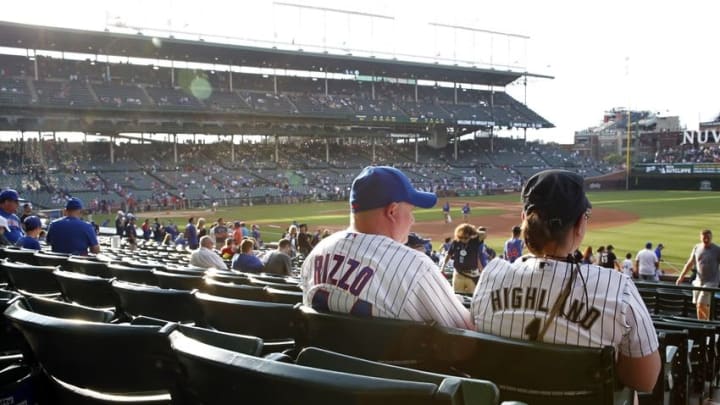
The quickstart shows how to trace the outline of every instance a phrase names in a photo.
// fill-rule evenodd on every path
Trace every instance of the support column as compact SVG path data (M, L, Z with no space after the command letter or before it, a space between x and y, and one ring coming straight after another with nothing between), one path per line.
M373 75L371 83L371 96L372 100L375 100L375 78Z
M490 144L490 152L493 153L494 153L494 127L491 127L490 130L489 138Z
M235 163L235 144L234 142L235 136L233 133L231 136L231 162L234 163Z
M329 145L329 138L326 137L325 139L326 153L326 163L328 163L330 162Z
M457 132L457 128L455 128L454 135L455 135L454 142L454 160L458 161L458 152L459 136Z
M113 164L115 163L114 154L114 143L115 139L114 135L111 135L110 138L110 163Z
M454 104L456 104L458 103L457 90L457 83L453 83L454 87Z
M275 163L278 163L279 161L279 136L277 135L275 135Z
M417 80L415 80L414 93L415 101L417 104L418 100L418 87Z
M34 58L34 77L36 81L39 80L38 63L37 57L37 53L35 51L34 53L35 57Z
M418 145L419 141L419 137L416 133L415 138L415 163L418 163L419 161L419 147Z
M174 161L175 164L179 163L178 162L177 143L177 134L173 134L174 141L173 142Z
M275 74L273 77L274 94L278 94L277 76Z
M230 69L228 72L229 90L230 91L232 92L233 90L233 83L232 74L232 70L230 67Z
M171 85L174 86L175 84L175 77L174 66L174 62L175 61L171 60L171 67L170 71L171 75Z
M21 131L20 153L21 157L21 163L20 168L22 173L24 169L24 164L25 146L24 135L24 131Z
M38 144L39 160L39 164L44 166L44 155L43 138L41 132L38 131Z
M376 163L376 138L374 137L371 138L372 142L372 162L375 163Z
M325 85L325 96L327 97L329 93L329 86L327 77L327 73L326 72Z

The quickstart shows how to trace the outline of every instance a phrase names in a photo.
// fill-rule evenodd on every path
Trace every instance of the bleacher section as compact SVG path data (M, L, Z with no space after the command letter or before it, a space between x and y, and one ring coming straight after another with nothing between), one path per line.
M369 83L350 80L328 79L326 93L325 80L300 77L278 77L276 86L273 78L263 75L232 73L232 89L226 74L212 72L177 69L173 75L167 68L118 64L106 64L93 61L69 61L38 56L38 80L32 74L36 68L30 59L4 55L0 57L0 105L19 105L31 103L60 107L83 108L87 107L149 110L178 110L228 112L247 112L277 115L287 114L344 118L342 119L419 123L427 122L436 123L468 122L499 126L545 127L552 125L531 110L505 93L466 89L458 89L456 102L453 88L421 86L416 90L412 85L385 82L376 83L374 92ZM183 128L162 128L167 131L181 131Z
M42 150L46 164L40 164L40 148L35 141L21 149L17 143L0 144L0 156L11 162L20 162L20 152L25 151L25 172L6 173L6 185L23 191L38 207L51 208L60 205L66 196L75 196L92 201L105 201L107 209L129 203L144 209L162 208L169 198L178 198L193 206L209 206L214 200L226 204L246 204L250 198L254 203L278 203L309 199L345 199L351 183L361 168L371 164L391 165L402 168L419 187L446 195L492 193L501 190L517 190L525 179L537 171L553 167L569 169L590 176L609 172L610 167L571 155L555 147L506 139L495 139L495 150L491 152L486 137L462 141L458 147L458 160L453 159L454 145L435 150L423 143L417 146L418 159L415 163L415 144L407 142L399 143L376 140L374 161L371 143L334 141L328 145L331 161L325 162L325 142L292 142L279 145L279 162L274 162L274 143L262 143L235 145L235 162L232 162L231 147L227 142L207 144L181 144L177 146L178 160L175 164L172 145L165 143L125 143L114 147L115 163L110 162L109 144L104 142L78 143L43 141Z

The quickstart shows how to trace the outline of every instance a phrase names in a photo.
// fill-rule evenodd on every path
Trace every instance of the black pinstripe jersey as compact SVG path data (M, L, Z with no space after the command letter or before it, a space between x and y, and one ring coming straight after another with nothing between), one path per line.
M626 276L616 271L591 264L576 265L555 260L526 257L511 263L497 259L491 261L482 273L473 298L471 312L478 331L519 339L530 339L525 333L525 328L533 319L538 318L543 322L570 277L574 267L579 266L580 272L573 282L570 293L558 315L548 329L542 341L590 347L614 346L620 353L629 357L645 357L658 349L657 335L648 312L633 282Z

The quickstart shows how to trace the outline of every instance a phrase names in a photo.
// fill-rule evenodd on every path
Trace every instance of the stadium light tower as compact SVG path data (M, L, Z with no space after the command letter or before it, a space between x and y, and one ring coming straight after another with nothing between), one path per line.
M493 46L494 41L491 38L496 37L506 38L508 41L508 61L497 65L512 68L520 68L525 69L524 63L520 66L515 66L510 62L513 58L510 58L510 39L521 40L525 48L524 62L527 62L527 42L531 37L524 35L490 30L466 26L442 23L438 22L428 22L430 26L452 30L456 42L457 40L457 33L462 31L474 34L482 34L490 36L490 66L494 65L493 60L494 51ZM454 60L457 61L457 43L454 43ZM470 61L473 63L482 61Z
M371 43L370 50L373 51L374 45L372 42L374 42L374 24L375 20L388 21L395 22L395 18L392 16L379 14L333 8L307 5L302 4L278 1L274 1L272 5L294 8L301 10L319 11L323 13L324 22L323 23L323 47L327 48L326 40L327 36L327 27L326 14L331 13L349 16L357 16L367 18L369 19L370 27L370 37ZM348 23L348 35L350 34L351 25ZM276 32L273 36L277 36Z

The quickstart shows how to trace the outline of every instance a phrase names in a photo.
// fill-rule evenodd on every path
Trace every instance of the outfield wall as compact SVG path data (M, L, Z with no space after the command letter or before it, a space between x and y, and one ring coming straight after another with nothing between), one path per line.
M678 190L705 191L720 190L720 164L716 163L680 163L670 164L654 163L652 164L639 164L633 167L630 182L630 189L641 190Z
M701 191L715 191L720 190L720 175L706 175L692 174L688 175L678 174L631 174L630 189L637 190L678 190Z

